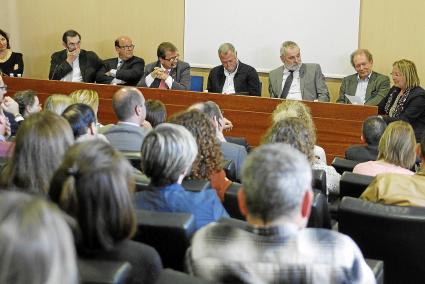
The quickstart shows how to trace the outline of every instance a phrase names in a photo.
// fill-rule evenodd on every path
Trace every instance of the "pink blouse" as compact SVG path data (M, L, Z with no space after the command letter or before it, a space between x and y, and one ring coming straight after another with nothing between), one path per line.
M357 164L353 169L353 173L371 176L376 176L377 174L386 173L396 173L403 174L412 175L415 173L411 171L402 167L391 164L381 160L379 161L370 161L362 163Z

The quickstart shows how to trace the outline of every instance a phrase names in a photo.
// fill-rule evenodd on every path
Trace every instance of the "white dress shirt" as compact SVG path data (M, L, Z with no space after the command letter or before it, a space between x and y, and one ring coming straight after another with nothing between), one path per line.
M300 79L299 68L293 72L293 80L287 96L286 99L298 100L302 100L302 97L300 85ZM285 84L285 82L290 73L288 69L284 68L282 86L282 91Z
M61 81L74 82L83 82L83 80L80 68L79 61L79 55L72 63L72 72L69 73L62 78Z
M360 78L357 74L357 80L358 82L356 90L355 96L360 98L363 104L365 103L365 97L368 84L371 74L371 73L364 79L360 79Z
M223 86L222 93L225 94L233 94L237 91L235 91L234 82L234 77L237 72L239 64L239 60L236 67L236 69L232 72L230 72L224 68L224 74L226 78Z

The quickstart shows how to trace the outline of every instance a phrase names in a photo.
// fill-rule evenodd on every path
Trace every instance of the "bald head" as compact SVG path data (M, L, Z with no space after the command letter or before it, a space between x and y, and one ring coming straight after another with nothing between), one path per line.
M131 39L127 36L119 36L115 41L115 48L118 54L118 57L123 60L125 61L133 57L133 54L134 46Z
M112 102L114 111L119 121L137 122L136 121L141 123L145 118L146 113L145 104L145 100L143 95L137 88L131 87L124 87L119 90L114 94Z

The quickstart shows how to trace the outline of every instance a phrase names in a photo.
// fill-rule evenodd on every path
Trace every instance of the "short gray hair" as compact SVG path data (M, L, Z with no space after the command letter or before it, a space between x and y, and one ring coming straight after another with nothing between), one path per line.
M172 184L176 182L181 174L192 165L198 153L198 148L195 140L192 134L183 126L168 123L164 123L159 125L148 133L143 142L141 150L141 166L144 173L151 178L152 185L157 186L164 186Z
M234 52L232 53L236 54L236 50L234 46L232 45L234 44L228 43L224 43L222 44L221 44L218 50L218 55L222 54L226 54L229 51Z
M208 102L198 103L197 103L188 108L190 109L188 110L196 109L205 114L210 118L212 119L216 118L217 120L219 119L223 119L223 116L221 112L220 108L215 102L211 101L206 101Z
M286 41L282 43L280 50L280 56L285 55L285 53L288 48L292 48L296 47L299 48L299 47L296 42L290 41Z
M120 121L124 121L128 119L134 115L136 106L140 105L144 105L145 100L143 95L137 88L131 87L124 87L119 90L114 94L112 99L113 109L117 117Z
M242 180L245 196L246 206L250 215L261 219L266 223L271 222L281 217L292 217L300 208L305 192L311 189L312 171L306 156L299 151L287 144L276 143L263 145L254 150L246 159L242 169Z

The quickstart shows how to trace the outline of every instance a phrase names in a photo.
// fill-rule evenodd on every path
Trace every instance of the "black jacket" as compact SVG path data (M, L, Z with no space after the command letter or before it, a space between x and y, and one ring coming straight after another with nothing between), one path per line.
M116 73L116 78L122 80L126 82L124 85L136 86L139 81L143 75L145 64L144 59L134 56L126 61L125 60L121 67ZM104 61L104 65L98 71L96 77L96 82L103 84L110 84L113 79L113 77L105 75L105 73L112 69L116 69L118 62L118 58L111 58Z

